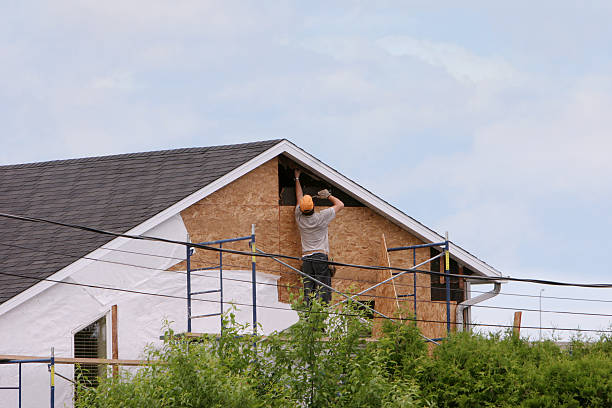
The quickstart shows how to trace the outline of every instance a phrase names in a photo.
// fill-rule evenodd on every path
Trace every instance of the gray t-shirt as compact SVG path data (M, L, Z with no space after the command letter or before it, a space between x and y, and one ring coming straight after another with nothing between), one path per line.
M298 205L295 209L295 217L301 235L302 251L304 253L316 251L321 251L329 254L328 226L335 217L335 210L331 207L315 213L309 216L304 215L300 210Z

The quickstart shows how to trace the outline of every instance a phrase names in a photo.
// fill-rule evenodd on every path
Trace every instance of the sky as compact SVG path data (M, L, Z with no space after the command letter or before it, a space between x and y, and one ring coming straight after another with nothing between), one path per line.
M0 164L6 164L286 138L434 230L449 233L450 239L509 276L579 282L612 283L609 255L612 251L610 202L612 198L612 51L612 4L608 1L464 1L460 3L448 1L267 1L135 0L127 1L57 0L52 2L6 0L0 7ZM536 297L501 295L482 305L539 310L523 313L523 325L539 326L540 295L543 310L612 314L612 289L587 290L507 283L501 291ZM543 327L609 328L612 317L542 313ZM474 320L484 323L511 324L513 310L474 308ZM558 300L550 297L600 299L608 302ZM539 330L525 330L525 335L539 337ZM547 329L544 336L568 336Z

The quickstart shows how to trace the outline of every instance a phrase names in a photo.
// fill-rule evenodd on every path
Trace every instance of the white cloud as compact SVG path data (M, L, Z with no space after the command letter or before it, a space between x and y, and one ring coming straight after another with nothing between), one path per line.
M92 87L95 89L110 89L126 91L132 90L136 88L134 80L132 74L127 72L120 72L107 76L103 76L95 78L92 82Z
M367 38L363 38L346 36L326 36L322 37L310 37L301 41L299 45L305 49L321 54L330 56L337 60L347 62L372 62L374 61L381 62L381 58L388 59L388 55L374 42Z
M436 42L404 36L389 36L379 39L378 44L391 55L399 57L407 56L419 59L431 65L443 68L458 81L473 83L495 81L508 81L514 79L519 75L512 66L501 58L497 57L485 57L479 56L455 44Z
M477 248L478 256L484 259L494 259L494 266L507 273L509 269L517 266L517 254L522 248L522 243L535 241L538 233L533 227L536 221L530 213L528 203L520 200L500 200L483 198L477 202L471 202L469 206L463 207L456 212L443 216L437 220L434 228L440 231L449 230L450 234L449 238L459 245L465 248Z
M539 99L528 103L529 110L526 114L524 106L519 109L510 105L505 116L475 130L472 144L467 151L449 153L442 161L439 157L432 157L424 161L411 172L415 176L428 173L444 178L455 188L476 194L479 199L487 192L495 192L511 190L528 198L541 197L553 193L584 194L590 196L599 196L612 193L612 183L602 183L602 177L612 174L612 162L608 154L612 149L612 139L609 134L612 127L612 77L582 80L572 88L555 95L559 100L543 102Z
M268 3L257 1L244 1L228 0L220 2L199 0L182 0L178 1L156 0L133 0L127 1L117 0L99 1L91 0L65 1L55 2L46 10L58 20L76 26L85 25L89 31L95 31L108 37L124 36L128 42L142 35L152 35L158 38L176 38L177 33L182 38L205 35L243 37L264 32L278 26L283 27L291 22L291 9L280 2Z

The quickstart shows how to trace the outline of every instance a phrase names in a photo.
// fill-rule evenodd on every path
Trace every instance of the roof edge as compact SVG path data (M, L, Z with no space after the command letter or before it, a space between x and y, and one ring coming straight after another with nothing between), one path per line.
M0 165L0 170L15 168L42 167L50 165L69 164L73 163L90 162L105 160L118 160L127 159L139 156L161 156L169 154L185 153L189 153L197 151L202 151L222 149L231 149L267 143L277 143L286 139L271 139L254 142L248 142L236 144L216 145L212 146L170 149L151 151L128 153L117 154L97 156L91 156L75 158L53 160L47 161L22 163L16 164Z

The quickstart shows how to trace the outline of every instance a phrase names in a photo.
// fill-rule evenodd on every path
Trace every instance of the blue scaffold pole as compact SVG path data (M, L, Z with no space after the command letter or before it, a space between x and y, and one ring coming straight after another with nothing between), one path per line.
M417 276L416 272L417 271L413 272L413 287L414 299L413 297L414 303L414 317L416 322L417 316ZM413 267L416 266L416 248L413 248Z
M257 312L256 289L256 258L255 254L256 250L255 235L255 224L252 224L251 242L252 260L251 265L252 263L252 295L253 311L252 315L253 333L255 335L257 335Z
M190 260L191 254L191 248L188 244L186 247L186 262L187 272L186 276L187 282L187 332L191 334L191 314L192 316L191 309L191 264Z
M448 238L448 232L446 232L445 251L445 276L446 298L446 303L447 325L447 333L450 334L451 330L450 302L450 269L449 243Z
M219 277L220 291L219 289L220 297L220 334L223 335L223 320L224 306L223 301L224 303L223 290L223 251L219 251ZM222 242L219 243L219 248L222 249Z
M55 390L55 366L54 349L52 346L51 351L51 358L49 366L50 374L50 408L54 408Z

